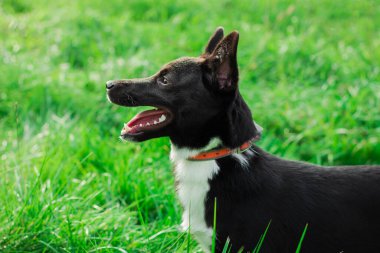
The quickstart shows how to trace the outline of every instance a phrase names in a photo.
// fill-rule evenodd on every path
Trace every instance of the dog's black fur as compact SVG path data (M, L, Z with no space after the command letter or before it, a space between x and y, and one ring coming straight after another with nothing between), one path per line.
M206 211L206 223L211 228L213 224L214 199L217 198L217 252L221 252L228 237L231 241L232 252L236 252L243 246L245 251L253 249L270 221L272 221L260 252L294 252L305 225L309 224L302 247L302 252L334 253L341 252L380 252L380 166L357 166L323 167L300 162L283 160L265 152L254 145L250 150L256 154L248 158L249 166L244 166L236 160L228 157L215 160L221 171L209 181L210 188L205 201ZM123 138L135 141L141 141L163 136L169 136L173 144L179 147L196 148L204 147L214 137L219 137L225 147L234 148L257 135L258 131L252 121L251 112L238 91L238 70L236 56L238 40L238 33L234 32L225 37L220 27L211 38L204 53L199 58L182 58L168 64L154 76L143 79L120 80L109 82L107 86L109 99L114 103L125 106L138 106L147 105L163 108L171 114L170 123L157 130L152 131L148 130L132 134L123 134Z

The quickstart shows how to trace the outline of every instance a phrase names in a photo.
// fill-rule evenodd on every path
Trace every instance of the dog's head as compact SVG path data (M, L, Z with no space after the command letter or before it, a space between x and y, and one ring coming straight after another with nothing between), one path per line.
M155 108L138 114L123 126L121 138L133 141L141 141L164 136L169 136L172 142L179 146L194 148L205 146L214 137L219 137L226 146L234 147L240 145L242 141L246 141L258 132L252 122L251 113L239 94L238 84L237 48L239 36L238 32L233 32L224 37L223 28L218 28L210 39L202 55L194 58L188 57L177 59L165 65L155 75L145 78L108 81L106 87L109 100L114 103L125 107L146 106L151 106ZM242 129L235 129L237 123Z

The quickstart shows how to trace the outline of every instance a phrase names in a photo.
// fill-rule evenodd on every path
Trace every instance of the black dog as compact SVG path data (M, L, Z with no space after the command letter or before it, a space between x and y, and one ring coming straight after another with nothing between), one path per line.
M234 31L224 38L223 29L219 27L211 38L203 54L196 58L181 58L167 64L156 74L148 78L110 81L106 84L109 100L121 106L152 106L158 108L138 114L124 126L121 136L124 140L141 141L169 135L172 145L171 158L175 166L178 196L184 208L182 228L189 228L205 251L210 252L214 212L214 199L217 203L216 236L216 251L220 253L229 237L232 253L244 247L244 252L253 250L268 224L271 220L268 232L263 242L261 252L294 252L306 224L309 224L302 247L302 252L334 253L343 252L380 252L380 166L370 166L321 167L305 163L283 160L265 152L251 143L260 135L260 129L252 120L251 112L238 91L237 47L239 35Z

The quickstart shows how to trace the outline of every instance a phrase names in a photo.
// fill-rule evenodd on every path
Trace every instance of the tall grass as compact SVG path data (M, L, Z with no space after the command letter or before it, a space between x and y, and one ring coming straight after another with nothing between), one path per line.
M184 55L198 56L215 27L224 26L228 32L236 28L240 33L239 56L241 92L253 111L254 119L266 129L259 145L272 153L291 159L300 159L320 164L369 164L380 163L379 65L380 53L380 5L375 0L297 1L284 0L262 1L189 1L115 0L53 1L1 0L0 6L0 251L7 252L124 252L166 252L200 251L198 245L177 229L181 216L181 209L176 199L174 182L168 157L169 141L165 138L137 144L119 142L118 135L123 123L139 110L112 106L105 98L105 81L111 79L146 76L155 72L163 63Z

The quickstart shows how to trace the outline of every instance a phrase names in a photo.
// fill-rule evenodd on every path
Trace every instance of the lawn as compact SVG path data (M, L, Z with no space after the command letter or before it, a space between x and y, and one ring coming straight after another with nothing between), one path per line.
M276 155L325 165L352 164L380 164L380 3L376 0L244 1L183 1L123 0L50 1L0 0L0 252L189 252L200 251L196 243L178 229L181 217L181 208L175 196L174 180L168 156L170 149L169 139L165 138L138 144L121 142L118 138L122 125L139 109L128 109L109 104L105 95L105 80L146 76L154 73L163 63L181 56L196 56L201 53L210 35L217 26L224 26L226 31L238 30L240 34L239 54L240 76L240 89L252 110L254 119L266 129L258 145Z

